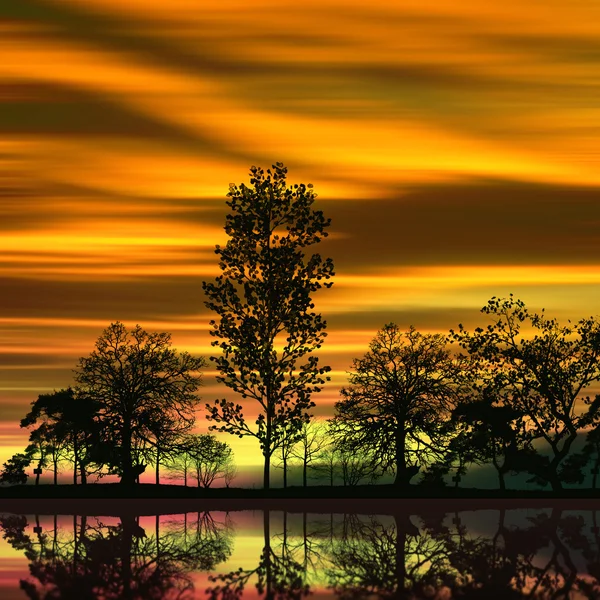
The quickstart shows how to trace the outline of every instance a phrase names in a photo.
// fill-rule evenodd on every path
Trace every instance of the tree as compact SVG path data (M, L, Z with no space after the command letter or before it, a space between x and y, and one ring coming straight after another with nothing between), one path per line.
M207 434L191 435L191 442L188 449L191 460L191 471L197 482L197 486L209 488L216 479L225 477L225 473L230 469L233 461L233 452L231 448L227 443L217 440L214 435Z
M300 431L300 438L297 444L292 447L291 456L301 461L304 487L308 486L308 469L318 458L328 442L326 436L326 430L323 424L312 421L303 425Z
M533 473L535 481L550 484L553 490L562 490L561 468L579 431L588 427L599 419L600 395L592 399L582 394L596 381L600 380L600 324L592 318L579 320L575 325L561 326L556 319L548 319L543 313L530 313L523 302L511 296L504 299L493 297L481 312L492 317L494 323L470 333L460 324L458 332L451 331L453 337L478 364L478 369L485 383L490 382L498 391L498 405L510 407L523 415L523 423L531 448L535 440L545 440L551 456L529 452L520 457L522 469Z
M532 451L522 425L522 414L510 406L504 406L496 404L496 396L485 391L475 400L471 399L458 405L453 412L452 419L455 425L454 436L450 444L451 455L456 448L462 448L465 462L479 464L491 463L496 470L500 489L505 490L505 474L519 470L519 462L524 453Z
M421 334L412 327L404 334L395 323L388 323L380 330L370 344L369 350L363 358L354 360L349 386L341 390L342 399L336 403L333 425L338 436L344 436L349 449L367 451L374 462L373 467L383 472L395 471L395 485L405 486L422 465L441 455L442 445L436 441L441 438L461 388L462 362L453 359L446 347L446 338L438 334Z
M229 488L232 482L238 474L239 470L232 457L225 465L223 469L223 477L226 488Z
M133 485L142 466L135 462L134 450L140 443L158 446L157 428L164 433L164 437L175 430L181 433L192 427L195 419L194 411L199 399L196 394L201 382L199 371L205 364L204 358L196 358L187 353L177 353L171 346L171 336L167 333L148 333L138 325L130 331L120 322L114 322L107 328L96 342L96 349L87 357L81 358L76 373L76 381L86 395L98 403L98 419L106 450L105 459L110 468L121 476L121 484Z
M290 464L293 458L293 453L296 443L300 440L301 430L297 430L297 424L293 422L281 424L281 442L276 452L272 466L283 471L283 489L287 488L288 484L288 473Z
M240 436L254 436L259 442L264 458L264 487L269 488L271 457L289 435L293 435L310 418L309 411L314 406L311 397L329 377L323 377L331 368L318 366L318 358L310 354L321 346L326 335L326 322L315 312L311 295L323 286L330 287L334 271L332 259L323 260L319 254L305 255L305 249L327 236L326 228L330 225L321 212L311 209L316 196L311 185L298 184L286 188L287 169L280 162L265 172L257 167L251 167L251 187L230 185L227 204L231 210L226 219L225 230L229 237L226 245L215 247L222 273L214 282L203 282L203 288L207 297L206 306L217 314L218 319L211 321L213 345L223 350L220 356L211 358L220 373L217 379L244 399L251 398L259 404L259 412L255 428L247 421L244 406L225 399L217 400L214 405L207 405L207 418L215 423L210 429Z
M324 475L332 488L338 472L338 453L334 445L333 441L330 440L328 444L322 449L318 455L315 463L313 467L317 478Z
M591 467L592 480L591 485L592 489L596 489L598 476L600 473L600 425L598 424L588 431L585 437L585 443L579 452L573 453L566 457L561 470L562 479L567 483L577 483L582 484L585 480L588 469Z
M7 462L3 464L3 469L0 475L0 484L26 484L28 477L28 475L25 470L29 467L33 459L30 453L26 452L24 453L17 453L10 458Z
M173 479L179 479L183 478L184 482L184 486L188 486L188 474L191 472L193 464L192 454L194 443L194 435L187 434L181 439L176 449L170 457L166 465L169 472L169 477Z
M77 470L85 462L84 457L86 447L93 441L88 439L94 428L94 423L93 419L95 411L94 405L85 399L77 397L74 388L70 388L56 391L50 394L41 394L31 405L30 411L21 421L20 426L30 428L30 442L41 458L43 454L42 464L48 459L53 463L54 481L56 485L59 467L59 463L66 458L72 457L74 468L74 483L77 483ZM82 474L82 481L86 478Z

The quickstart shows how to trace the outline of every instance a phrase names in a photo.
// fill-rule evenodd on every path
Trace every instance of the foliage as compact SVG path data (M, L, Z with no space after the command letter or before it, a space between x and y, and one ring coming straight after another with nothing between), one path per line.
M416 468L440 457L443 448L442 439L446 433L445 425L461 391L462 369L467 365L453 359L447 349L444 336L436 334L421 334L412 327L404 333L395 323L388 323L380 330L370 344L369 350L362 359L354 359L353 370L349 375L350 386L341 390L342 400L336 403L333 425L337 435L343 437L350 450L356 452L365 451L373 458L373 468L382 472L392 471L396 473L395 484L406 485Z
M167 467L171 474L171 477L184 478L185 486L189 477L196 479L197 487L209 487L217 479L226 479L230 483L235 475L235 468L232 449L227 443L217 440L214 435L206 434L188 434L183 437L173 454L171 460L167 462Z
M222 273L212 282L203 282L207 307L218 316L212 322L213 346L221 349L222 355L210 357L220 373L217 379L244 399L251 398L261 407L254 426L247 422L243 405L224 399L217 400L214 405L207 405L207 418L215 423L210 429L240 436L253 436L259 441L264 458L264 487L269 488L270 457L292 433L309 419L309 411L314 405L310 396L320 390L330 368L318 366L318 358L310 354L321 346L326 335L326 323L314 309L312 294L324 286L329 288L334 271L332 259L323 260L319 254L306 255L305 249L326 237L330 221L312 207L316 196L311 185L298 184L286 187L287 169L280 162L265 172L257 167L251 167L251 186L230 184L227 204L231 211L226 218L225 230L229 238L225 246L215 247Z
M105 445L105 455L98 458L107 462L112 471L120 475L122 484L131 484L135 482L140 466L136 456L145 445L156 446L157 440L186 432L193 426L195 418L195 408L199 400L196 394L201 382L199 371L205 364L204 359L192 357L189 353L177 353L171 346L171 336L167 333L148 333L138 325L130 331L120 322L114 322L107 328L96 342L96 349L87 357L81 358L76 373L76 380L83 393L98 404L98 420Z
M90 399L77 393L72 387L47 394L41 394L31 405L30 411L21 421L20 425L30 429L30 444L36 449L41 465L45 464L49 458L53 464L54 482L57 483L57 474L60 462L65 459L73 461L73 481L77 484L77 470L81 470L82 482L85 482L86 470L91 461L90 453L98 440L97 424L94 420L96 406Z
M0 484L26 484L28 477L26 470L30 465L33 459L32 455L26 451L25 453L16 453L3 464L3 468L0 474Z
M497 392L496 404L509 407L523 415L523 425L531 449L534 440L544 440L551 453L549 460L539 454L536 459L530 451L523 465L539 481L550 484L554 490L561 489L561 466L579 432L599 419L600 395L593 399L582 395L594 382L600 380L600 324L592 318L579 320L576 324L564 326L542 314L529 312L524 303L511 295L508 299L492 298L482 310L484 314L490 315L494 321L486 329L478 328L471 334L460 324L458 332L451 331L453 339L469 352L470 357L477 364L482 385L491 385ZM583 410L578 412L575 405L579 400Z
M518 471L522 465L523 456L533 451L528 442L526 433L523 429L522 414L510 406L498 405L496 397L488 388L484 388L478 397L478 391L474 392L475 396L463 400L452 412L453 436L449 444L449 454L445 461L450 465L458 457L462 476L466 471L463 467L468 464L492 464L498 475L500 489L505 489L505 474Z
M217 440L214 435L206 434L194 435L189 437L193 440L189 447L189 452L191 459L192 472L197 482L198 487L209 487L217 479L225 477L225 473L230 469L233 462L233 452L231 448L227 443Z

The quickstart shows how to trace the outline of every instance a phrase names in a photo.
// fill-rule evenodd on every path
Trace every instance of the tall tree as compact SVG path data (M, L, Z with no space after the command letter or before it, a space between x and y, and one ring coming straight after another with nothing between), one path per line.
M76 373L76 381L85 394L98 403L98 421L108 450L105 459L112 470L121 476L121 483L128 485L134 484L138 473L143 466L135 463L135 449L139 442L156 446L156 424L159 420L165 437L173 430L182 433L185 428L192 428L195 418L195 408L200 399L196 394L201 382L199 371L205 364L204 358L196 358L185 352L179 353L171 348L171 336L167 333L149 333L138 326L129 331L121 322L114 322L107 328L96 342L96 349L87 357L81 358Z
M211 321L214 346L223 350L220 356L211 358L221 375L216 378L244 399L250 398L258 403L259 413L254 428L247 420L243 405L222 398L207 407L207 418L216 423L211 429L241 436L254 436L259 442L264 458L264 487L269 488L271 456L284 440L310 418L309 411L314 406L311 397L329 377L323 377L331 368L318 366L318 358L310 353L321 347L326 335L326 323L314 309L312 294L323 286L330 287L334 269L332 259L323 260L319 254L307 255L305 249L327 236L326 228L331 224L321 212L312 208L316 196L311 185L298 184L286 187L287 169L280 162L265 172L257 167L251 167L251 187L230 185L227 204L231 210L226 219L225 230L229 237L226 245L215 247L222 273L212 282L203 282L203 288L207 297L206 306L217 314L218 319Z
M562 465L580 431L599 421L600 395L592 399L584 394L592 384L600 379L600 324L592 318L579 320L575 325L563 326L555 319L548 319L544 313L531 313L522 301L511 296L505 299L493 297L481 311L490 316L494 321L485 328L478 328L471 334L460 324L458 332L452 332L453 337L479 365L479 373L499 391L498 404L511 407L523 416L523 422L531 443L536 440L545 441L551 456L529 452L521 457L522 469L533 473L535 481L550 484L553 490L562 490Z
M341 389L342 399L335 404L336 412L333 422L334 430L345 438L345 444L356 450L367 450L381 472L395 472L395 485L406 485L419 467L440 455L442 448L435 438L440 439L460 391L464 364L454 359L446 348L446 337L439 334L421 334L412 327L404 333L395 323L388 323L380 330L370 344L369 350L363 358L353 360L354 371L349 374L350 386Z

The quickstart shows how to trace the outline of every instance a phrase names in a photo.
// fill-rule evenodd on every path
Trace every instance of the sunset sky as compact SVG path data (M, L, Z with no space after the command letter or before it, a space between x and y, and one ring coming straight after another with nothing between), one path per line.
M333 366L333 381L316 400L318 416L329 415L353 357L362 355L377 329L390 320L425 331L445 331L461 322L472 327L486 322L478 311L491 296L514 293L532 307L566 319L600 314L600 4L582 0L423 1L283 0L14 0L3 5L0 28L0 463L25 445L26 435L17 425L39 393L70 386L77 358L90 352L96 339L112 320L172 333L177 349L210 355L209 314L203 306L202 280L218 274L213 245L227 241L223 229L229 183L248 183L249 166L285 162L291 182L314 183L319 207L332 219L331 236L317 251L334 259L337 274L333 288L316 295L317 306L330 324L321 362ZM257 443L232 441L241 465L261 462ZM226 395L207 370L202 396L206 402Z

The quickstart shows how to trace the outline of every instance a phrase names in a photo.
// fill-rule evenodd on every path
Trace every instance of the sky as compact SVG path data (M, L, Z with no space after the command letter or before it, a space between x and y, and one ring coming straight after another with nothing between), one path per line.
M316 398L318 416L329 416L353 358L361 356L379 327L390 321L426 332L487 323L478 310L492 297L513 293L531 306L563 319L600 314L600 168L600 4L579 0L432 1L246 0L18 0L2 8L0 79L0 463L25 445L26 435L17 425L37 395L71 385L78 357L88 355L103 329L113 320L172 333L175 348L209 356L211 341L201 282L218 274L214 245L227 241L223 228L229 183L249 183L249 167L285 162L290 183L312 183L318 195L316 206L332 219L331 235L317 250L336 262L335 286L314 297L330 328L320 361L333 367L332 383ZM254 440L232 441L241 465L258 464L261 456ZM201 396L206 402L228 395L208 368Z

